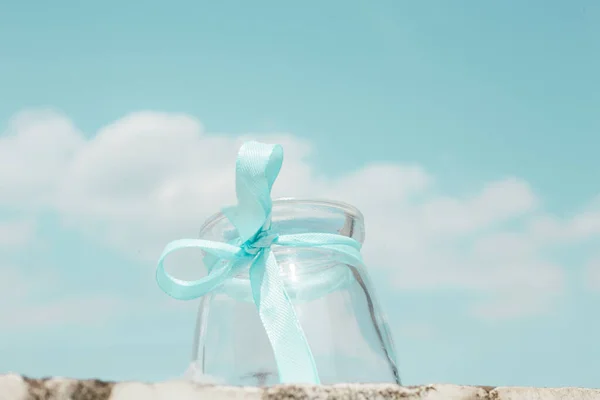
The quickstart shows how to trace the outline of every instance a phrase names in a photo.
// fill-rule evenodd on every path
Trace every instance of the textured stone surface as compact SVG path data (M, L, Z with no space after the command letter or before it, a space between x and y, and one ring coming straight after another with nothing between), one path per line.
M278 386L265 388L247 387L231 387L212 385L201 385L183 381L174 381L157 383L123 382L118 383L93 380L77 380L61 378L37 379L30 379L15 375L0 375L0 400L202 400L231 400L235 399L246 400L361 400L370 399L439 400L443 399L462 400L545 400L558 399L565 400L574 399L581 400L600 399L600 390L572 388L550 389L545 388L481 387L472 387L452 385L433 385L414 387L401 387L394 385L371 385L343 384L331 386Z

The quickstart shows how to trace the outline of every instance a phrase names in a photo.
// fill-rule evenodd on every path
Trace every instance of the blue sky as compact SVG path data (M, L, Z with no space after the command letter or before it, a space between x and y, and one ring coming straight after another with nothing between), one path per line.
M394 333L404 383L444 382L493 385L598 386L600 322L595 314L600 304L600 220L598 170L600 83L600 5L592 0L505 2L446 1L306 2L290 5L279 2L175 1L28 4L18 1L0 5L0 239L2 290L0 372L120 379L163 379L179 375L187 366L195 315L194 306L170 303L153 283L154 260L168 239L194 234L205 218L232 197L233 180L215 179L216 174L231 169L240 135L281 140L288 154L279 189L283 195L323 195L354 203L365 212L368 233L365 255Z

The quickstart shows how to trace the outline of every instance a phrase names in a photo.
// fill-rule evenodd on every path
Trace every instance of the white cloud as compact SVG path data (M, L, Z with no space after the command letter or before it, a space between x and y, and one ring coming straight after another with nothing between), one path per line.
M4 221L0 221L0 249L6 249L15 250L20 249L27 244L34 238L36 226L35 221L31 219L23 220L16 220L12 220Z
M62 179L64 173L73 155L85 143L83 138L68 119L49 111L27 112L19 114L10 120L6 134L0 137L0 205L6 205L17 208L45 205L50 201L50 196L56 191L58 182Z
M0 279L0 292L4 298L14 300L20 302L25 296L41 286L42 281L51 283L51 281L27 279L26 275L24 274L22 270L13 265L7 264L3 264L1 267L2 279Z
M13 330L51 325L62 326L66 324L75 324L81 326L102 326L107 319L122 315L124 302L120 299L113 296L103 294L74 299L70 298L58 299L47 303L21 304L17 307L7 308L0 310L0 325Z
M96 292L84 297L73 298L65 294L64 285L61 278L56 272L43 269L33 270L5 264L0 266L0 290L4 304L8 301L11 306L0 307L0 326L4 329L17 330L24 328L54 325L75 324L85 326L103 324L106 319L127 314L134 302L106 293L100 293Z
M589 260L586 266L585 277L586 281L585 283L588 288L595 290L600 290L600 256L595 257Z
M539 241L552 242L559 243L557 242L570 243L580 241L600 236L600 195L588 203L587 206L569 218L560 218L550 215L541 215L531 218L528 229L531 235Z
M600 233L600 211L592 206L567 220L543 213L527 181L511 177L490 182L466 196L439 195L434 179L420 166L389 163L371 163L335 179L317 172L306 160L311 151L310 143L288 134L251 135L258 140L282 143L286 153L286 160L274 191L274 196L325 197L352 203L363 211L367 224L367 240L364 251L370 267L388 273L390 285L405 290L455 290L480 296L481 300L472 310L478 315L507 316L543 312L563 289L564 269L544 258L546 247L584 239ZM203 220L223 206L234 202L234 165L238 147L247 138L208 134L196 118L185 115L151 112L133 113L103 128L89 140L83 136L65 116L46 111L21 113L10 122L8 135L0 138L0 187L4 188L0 202L11 207L46 208L58 212L67 225L130 256L153 262L167 242L178 237L196 235Z

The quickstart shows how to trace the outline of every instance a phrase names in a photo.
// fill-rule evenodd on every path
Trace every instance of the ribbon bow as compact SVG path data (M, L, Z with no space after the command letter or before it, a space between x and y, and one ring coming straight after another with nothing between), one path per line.
M239 269L250 264L249 274L252 296L274 353L281 383L306 383L319 384L319 377L314 358L285 287L278 265L271 247L275 245L293 247L317 247L333 251L339 261L361 266L360 243L352 239L341 235L322 233L310 233L279 235L271 230L271 213L272 209L271 190L283 162L283 148L278 145L269 145L256 142L247 142L241 147L236 164L236 190L238 205L222 209L223 213L231 222L239 234L238 245L199 239L185 239L173 241L166 246L159 260L156 273L157 283L164 292L177 299L186 300L198 298L216 289L228 279L232 278ZM208 276L195 281L180 280L168 274L164 267L164 259L179 248L200 248L215 259L229 261L219 268L212 268L216 263L210 263Z

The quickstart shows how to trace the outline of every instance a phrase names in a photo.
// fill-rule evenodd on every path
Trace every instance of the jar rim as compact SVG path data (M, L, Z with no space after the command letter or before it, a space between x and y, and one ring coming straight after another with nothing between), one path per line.
M279 198L273 200L273 210L278 206L289 205L316 206L321 208L334 210L343 211L345 215L364 224L364 217L361 211L353 205L343 202L324 199L311 199L289 197ZM200 232L201 236L204 232L208 231L225 218L225 215L221 212L217 212L209 217L200 228Z

